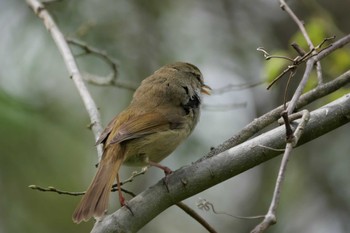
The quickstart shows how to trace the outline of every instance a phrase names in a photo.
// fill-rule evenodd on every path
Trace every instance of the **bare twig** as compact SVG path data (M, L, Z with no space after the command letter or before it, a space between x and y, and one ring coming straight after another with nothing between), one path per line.
M292 47L294 48L299 55L294 58L294 59L284 56L274 55L270 55L265 49L261 47L257 48L257 52L258 51L262 52L266 60L268 60L272 58L283 59L290 61L292 64L289 65L267 86L267 90L268 90L278 81L286 74L289 72L290 73L287 84L285 89L284 102L285 105L286 101L286 95L290 80L294 76L299 65L305 62L313 57L317 55L317 53L313 53L318 50L316 49L321 49L324 43L335 38L334 36L332 37L326 38L317 46L306 52L297 44L296 43L292 43ZM329 46L319 51L321 52L326 49L331 46Z
M331 46L329 46L321 51L316 55L314 59L317 61L321 60L322 59L334 51L340 48L341 48L346 45L349 44L350 40L350 34L347 35L341 38L337 41L331 44Z
M136 171L132 172L131 176L125 180L120 183L120 185L124 185L124 184L132 182L134 179L135 178L146 173L148 169L148 167L146 167L142 168L140 171ZM116 188L117 188L117 184L115 184L111 187Z
M293 139L293 131L291 127L290 122L289 120L287 111L283 111L281 115L284 121L285 128L286 130L286 141L289 142Z
M295 14L289 7L287 3L283 0L280 0L280 6L283 10L287 12L297 25L299 28L299 29L304 37L309 47L310 51L312 51L312 54L316 54L318 53L314 50L314 46L305 28L304 24ZM318 80L318 83L319 85L323 83L322 70L321 65L319 61L317 61L316 64L316 68Z
M315 63L323 58L330 53L330 52L342 47L346 44L350 42L350 35L347 35L330 46L326 48L321 51L316 55L312 57L306 62L306 66L302 79L299 84L296 91L295 91L293 96L287 108L288 114L289 116L294 111L296 104L304 89L310 76L310 75ZM323 42L316 48L318 48L323 45L324 42ZM324 41L326 41L330 39L331 38L326 38Z
M193 218L197 220L204 228L208 230L208 232L212 233L216 233L217 231L204 219L197 213L191 208L189 206L182 202L178 202L176 205Z
M46 188L40 186L34 185L29 185L28 187L32 189L41 191L46 192L54 192L59 194L63 194L67 195L76 196L84 195L86 191L79 192L75 192L60 190L52 186L50 186ZM120 183L123 185L127 183L132 182L135 177L145 174L146 170L147 172L147 166L139 171L134 171L130 177ZM132 196L132 197L136 196L135 194L127 190L122 188L121 190L125 193L126 193ZM114 184L111 189L111 192L115 192L118 190L117 185L118 184Z
M102 59L110 66L113 72L113 76L116 80L118 72L118 64L116 60L107 54L107 52L96 48L91 46L84 42L80 41L76 39L70 38L66 38L66 41L71 44L80 47L82 50L83 48L84 53L77 56L80 56L86 54L93 54L100 57Z
M287 141L284 153L280 167L276 183L275 188L270 206L268 211L263 221L254 228L251 232L254 233L260 233L264 232L267 228L276 223L276 210L279 202L281 191L282 184L284 180L286 172L287 166L293 147L297 145L298 140L299 140L306 125L310 118L310 114L308 110L304 110L299 113L302 117L299 124L292 137L287 136ZM288 117L283 119L287 120L284 124L289 125L289 122Z
M35 185L29 185L28 187L34 190L36 190L44 192L53 192L59 194L75 196L80 196L85 194L85 191L81 192L75 192L59 190L54 187L50 186L46 188Z
M100 115L96 106L96 105L83 81L82 76L75 61L74 57L63 35L57 26L55 22L47 10L46 10L44 5L37 0L26 0L27 4L31 7L37 16L42 19L45 26L50 33L58 48L63 58L66 65L68 71L82 99L86 109L89 115L92 127L93 132L96 140L97 140L102 130L100 118ZM100 161L102 154L102 145L97 146L98 157Z
M293 135L294 136L293 138L292 145L294 148L297 144L304 130L306 125L308 122L310 118L310 114L308 110L302 110L302 111L295 114L299 114L301 117L301 119L298 126L295 131Z
M309 78L315 62L315 59L312 59L311 57L311 59L307 61L305 70L303 76L303 77L298 86L289 104L288 103L287 111L288 115L294 112L295 106L305 87Z
M291 45L297 52L300 56L304 56L306 53L297 43L293 42Z
M279 79L280 81L280 77L281 79L286 73L291 72L291 76L294 76L296 68L296 66L294 65L289 65L285 70L284 69L280 75L279 75L271 82L270 83L267 87L266 89L269 90Z
M91 46L84 42L71 38L66 38L67 42L80 48L83 50L83 53L74 56L90 55L88 54L94 55L100 58L107 63L110 67L112 71L112 74L107 76L108 77L102 77L100 76L87 73L84 73L83 78L90 83L95 85L110 86L120 87L128 90L133 91L136 89L136 85L132 85L124 83L121 83L121 82L117 80L118 76L118 62L105 51L103 51L97 48Z
M61 190L56 188L52 186L49 186L46 188L40 186L34 185L29 185L28 187L34 190L36 190L44 192L53 192L59 194L73 196L80 196L85 194L87 192L85 191L77 192L67 191ZM127 190L122 188L121 191L129 195L133 197L137 196L133 193ZM111 190L111 192L115 192L119 189L113 187Z
M270 60L272 58L283 59L287 60L291 62L295 62L293 61L295 60L288 57L279 55L270 55L263 47L259 47L255 50L262 52L264 56L265 60Z

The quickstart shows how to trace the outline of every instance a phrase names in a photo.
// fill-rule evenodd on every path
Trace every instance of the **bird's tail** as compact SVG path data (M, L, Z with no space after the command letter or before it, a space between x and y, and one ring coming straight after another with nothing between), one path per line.
M115 144L112 146L110 146L105 149L102 159L98 167L98 170L93 180L79 204L75 210L73 214L72 218L75 223L79 223L82 221L88 221L92 216L97 217L103 216L106 210L108 205L109 195L114 181L121 165L123 161L123 152L120 144Z

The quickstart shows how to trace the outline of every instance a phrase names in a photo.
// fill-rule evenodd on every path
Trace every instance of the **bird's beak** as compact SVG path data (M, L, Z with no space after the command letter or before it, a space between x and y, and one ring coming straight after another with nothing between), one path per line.
M212 89L208 86L204 84L203 84L201 88L201 93L208 95L212 94L211 93L211 91Z

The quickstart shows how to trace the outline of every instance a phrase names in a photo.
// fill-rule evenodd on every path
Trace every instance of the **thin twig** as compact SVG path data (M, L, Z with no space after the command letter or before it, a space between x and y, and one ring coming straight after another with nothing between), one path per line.
M294 58L294 59L286 57L287 56L270 55L266 50L260 47L256 50L263 52L265 59L267 60L271 58L279 58L288 60L292 62L293 63L289 65L272 81L270 83L267 87L267 91L268 90L278 81L286 74L289 72L290 73L286 87L285 86L284 105L286 102L286 95L291 78L294 76L299 65L307 61L317 55L318 54L313 52L318 50L316 49L321 49L324 43L335 38L334 36L332 37L326 38L317 46L306 52L297 44L296 43L292 43L292 47L296 50L299 55ZM331 46L330 44L328 47L324 48L319 52L321 52ZM315 62L317 62L316 59Z
M105 61L111 68L113 72L113 76L115 80L117 78L118 70L118 63L115 59L108 55L106 51L103 51L94 47L91 46L84 42L80 41L76 39L70 38L66 38L66 41L71 44L79 47L84 50L85 53L83 54L93 54L99 57Z
M57 189L54 187L50 186L46 188L35 185L29 185L28 187L34 190L36 190L44 192L53 192L59 194L74 196L80 196L85 194L85 191L81 192L77 192L65 191Z
M297 52L300 56L304 56L306 53L298 44L294 42L294 43L291 44L291 45Z
M293 131L291 126L290 123L287 111L285 111L287 110L283 111L281 115L284 121L284 123L286 131L286 141L289 142L292 140L294 135L293 136Z
M295 131L293 137L294 135L293 139L292 144L294 148L297 144L304 130L306 125L308 122L310 118L310 114L308 110L304 110L296 114L300 114L301 118L301 119L298 126Z
M52 186L49 186L46 188L40 186L34 185L29 185L28 188L32 188L31 189L40 191L45 192L53 192L59 194L73 196L81 196L85 194L87 192L85 191L77 192L67 191L61 190L56 188ZM134 193L122 188L121 191L125 193L131 195L129 196L135 197L136 195ZM111 192L115 192L119 189L113 187L111 190Z
M120 183L120 185L124 185L124 184L132 182L134 179L135 178L146 173L148 169L148 167L145 167L143 168L139 171L133 171L130 177ZM117 186L117 184L115 184L111 187L114 188L118 187Z
M267 87L266 89L268 90L279 80L287 73L290 71L293 73L295 73L296 66L294 65L288 65L286 69L282 71L280 75L279 75L272 81L270 83Z
M297 25L299 28L299 29L304 37L309 47L310 51L313 50L312 54L317 54L317 51L314 50L314 46L305 28L304 24L295 14L289 7L287 3L283 0L280 0L280 6L283 10L287 12ZM316 62L316 67L318 82L319 85L323 83L322 70L321 65L319 61Z
M267 228L276 223L276 212L279 202L281 191L282 184L284 180L286 172L288 162L293 148L297 143L300 138L305 127L310 118L310 114L308 110L304 110L299 113L302 117L293 135L292 140L288 140L286 144L285 150L282 159L275 187L271 203L268 211L263 221L254 228L250 233L260 233L264 232ZM289 124L288 116L287 118L286 125Z
M279 55L270 55L263 47L259 47L255 50L262 52L264 56L265 60L270 60L272 58L283 59L287 60L291 62L294 62L294 60L288 57Z
M60 194L70 195L75 196L84 195L86 191L78 192L65 191L54 188L56 187L50 186L46 188L35 185L29 185L28 187L32 189L47 192L54 192ZM132 182L135 177L145 174L147 170L147 167L145 167L139 171L134 171L130 177L120 183L122 185L126 184L127 183ZM136 196L135 194L127 190L122 188L121 190L125 193L126 193L133 197ZM114 184L111 189L111 192L115 192L118 190L117 185L118 184Z
M316 59L311 58L311 59L307 61L305 70L303 76L303 77L294 93L292 98L287 108L288 115L292 113L293 113L294 110L297 102L301 95L309 79L315 60Z
M96 141L102 131L100 116L99 112L94 101L85 85L81 74L76 63L73 55L63 35L57 26L55 22L43 4L36 0L26 0L27 4L32 8L34 12L38 17L42 19L45 26L50 33L58 48L64 60L67 69L82 99L86 109L89 115L93 131ZM101 145L97 146L98 157L100 161L102 154L103 150Z
M341 48L346 45L349 44L350 40L350 34L347 35L341 38L335 42L330 45L332 46L329 46L318 53L314 58L316 61L320 61L322 59L327 56L334 51L340 48Z
M191 208L189 206L182 202L178 202L176 205L189 215L200 223L204 228L208 230L208 232L212 233L216 233L217 231L204 219L197 213Z
M294 111L296 104L304 89L310 76L312 70L315 63L315 62L319 61L331 52L342 47L346 44L350 42L350 34L346 36L337 41L330 46L325 49L321 51L315 56L314 56L307 61L305 70L303 76L302 80L300 82L289 104L287 109L288 111L288 115L290 115ZM328 41L329 38L324 39Z
M90 83L96 85L104 86L108 85L109 86L113 86L123 88L131 91L135 91L136 87L136 85L129 85L131 84L121 83L121 82L117 80L118 76L118 62L105 51L99 49L87 44L87 43L71 38L66 38L67 42L80 48L84 51L82 54L75 55L76 57L79 56L91 54L96 56L100 58L109 65L112 71L112 74L107 76L108 77L103 77L96 75L85 73L83 76L84 79Z

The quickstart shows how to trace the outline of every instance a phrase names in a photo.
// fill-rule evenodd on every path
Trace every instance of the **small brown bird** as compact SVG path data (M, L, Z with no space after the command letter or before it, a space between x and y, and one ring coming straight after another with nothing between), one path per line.
M96 175L75 211L73 215L73 222L78 223L89 220L93 216L98 218L103 216L107 208L110 191L116 178L119 191L120 185L118 172L122 163L127 165L136 166L154 166L159 167L164 170L166 174L171 173L170 169L159 164L158 163L172 152L186 138L190 135L197 123L200 115L201 93L210 94L211 88L204 84L203 78L199 69L190 63L179 62L163 66L152 75L143 80L139 88L137 89L129 106L112 120L105 129L96 143L104 143L104 151ZM120 190L119 192L119 198L121 205L125 205L125 201Z

